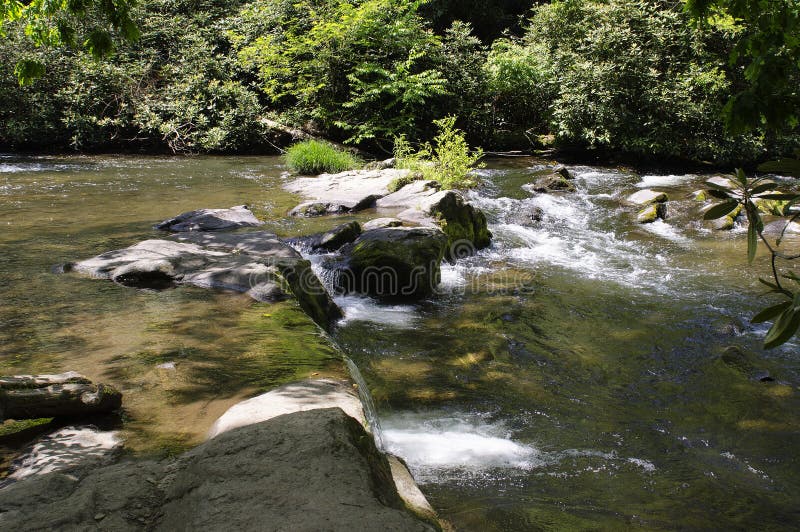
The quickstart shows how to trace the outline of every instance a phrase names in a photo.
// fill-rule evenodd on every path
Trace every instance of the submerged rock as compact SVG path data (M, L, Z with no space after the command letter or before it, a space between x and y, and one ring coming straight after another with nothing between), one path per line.
M410 171L395 169L384 169L380 170L362 170L350 171L337 174L323 174L317 177L299 177L284 186L288 190L311 199L292 210L290 214L294 216L317 216L321 215L348 212L354 212L375 206L376 199L381 198L389 193L388 185L395 179L404 177Z
M267 302L285 299L293 295L308 314L319 324L326 327L342 316L341 311L333 302L306 260L296 251L268 231L239 234L195 234L179 235L175 240L147 240L126 248L109 252L75 264L73 270L96 278L109 279L126 286L159 289L182 284L192 285L204 288L223 289L246 293L256 300Z
M395 486L390 465L361 424L338 408L325 408L279 416L263 422L230 430L178 457L160 461L130 460L101 467L78 467L28 478L5 487L0 502L0 528L8 530L60 529L173 530L436 530L435 526L417 517L407 510Z
M233 229L243 227L251 227L263 225L261 221L256 218L246 205L241 205L225 209L203 209L186 212L155 225L156 229L175 232L200 231L216 231Z
M448 241L447 237L440 229L432 227L398 227L369 230L365 232L352 244L343 249L344 260L335 266L337 271L336 280L337 290L345 293L356 292L382 298L421 298L432 294L440 281L440 266L446 251Z
M0 377L0 419L34 419L56 417L68 417L87 416L115 411L121 407L122 394L113 387L105 384L95 384L84 376L73 371L61 374L49 375L24 375Z

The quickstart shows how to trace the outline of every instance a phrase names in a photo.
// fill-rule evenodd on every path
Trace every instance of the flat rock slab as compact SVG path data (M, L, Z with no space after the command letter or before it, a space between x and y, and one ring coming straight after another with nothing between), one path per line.
M214 231L227 230L245 227L253 227L263 225L261 221L256 218L246 205L241 205L225 209L203 209L186 212L155 225L156 229L175 232L206 231Z
M403 225L403 221L397 218L389 217L383 217L374 219L367 222L362 225L362 230L368 230L391 227L399 227Z
M282 415L263 422L231 430L176 458L159 461L128 461L97 468L76 468L28 478L3 488L0 498L0 530L24 530L207 530L310 531L314 530L351 531L355 530L428 531L436 528L406 510L393 481L390 466L361 425L339 408L327 408Z
M366 425L366 420L362 405L356 390L346 382L329 379L316 379L291 383L266 393L241 402L228 409L214 424L207 435L209 439L236 428L268 420L281 415L323 408L339 407L346 413L361 423Z
M211 234L207 233L180 235L174 240L147 240L126 248L105 253L73 265L72 269L96 278L109 279L126 286L160 289L183 284L206 288L230 290L245 293L257 301L272 302L295 296L306 312L319 324L326 327L342 315L312 270L309 262L303 259L299 253L268 232Z
M311 216L347 212L354 212L375 206L375 201L390 193L388 187L393 180L407 176L410 171L401 169L383 169L381 170L361 170L351 171L335 174L325 174L315 177L304 177L298 178L286 184L285 189L305 197L309 200L294 209L289 214L300 216Z

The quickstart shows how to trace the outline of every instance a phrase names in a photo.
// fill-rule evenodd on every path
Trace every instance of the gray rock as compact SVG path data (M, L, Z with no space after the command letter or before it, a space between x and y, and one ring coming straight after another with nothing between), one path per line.
M414 228L398 227L378 229L365 232L353 243L343 249L345 259L335 267L338 271L336 278L337 289L343 293L356 292L382 298L421 298L432 294L440 281L440 266L447 247L448 238L439 228L412 227Z
M367 222L362 225L362 229L365 231L375 229L391 227L399 227L403 225L403 223L401 219L390 217L386 217L382 218L378 218L371 220Z
M572 181L572 177L566 169L562 167L560 170L538 178L533 184L527 186L528 189L539 193L545 193L558 191L569 192L573 192L577 189ZM561 170L565 171L567 178Z
M258 301L272 301L284 299L293 295L308 314L319 324L326 327L342 315L312 270L309 262L303 259L299 253L267 232L238 234L215 234L181 235L178 240L147 240L126 248L109 252L75 264L73 270L96 278L109 279L126 286L160 289L176 285L187 284L204 288L223 289L246 293Z
M488 229L486 218L482 211L467 203L460 192L453 190L439 190L438 184L433 181L414 181L396 192L377 201L378 209L403 208L397 215L398 219L428 227L440 227L448 238L448 250L446 255L449 260L470 254L476 250L490 246L492 236Z
M203 209L186 212L155 225L156 229L175 232L198 231L215 231L226 230L244 227L251 227L263 225L244 204L226 209Z
M668 201L668 195L663 192L654 191L649 189L644 189L636 192L627 197L626 201L631 204L643 207L655 203L662 203Z
M293 209L290 214L296 216L315 216L326 214L349 212L354 212L374 206L377 199L389 194L388 186L394 179L401 178L408 174L409 170L391 169L382 170L362 170L350 171L337 174L325 174L315 177L300 177L286 184L285 188L292 192L302 195L310 200Z
M282 415L263 422L231 430L176 458L161 460L130 460L98 468L76 468L28 478L4 488L0 500L0 529L21 531L46 529L81 530L102 528L112 530L333 530L337 531L368 530L411 531L435 530L434 526L407 511L397 491L387 459L376 448L373 440L358 422L337 407Z
M328 231L305 237L290 239L289 243L296 243L307 246L313 251L335 251L341 247L355 240L361 233L361 225L357 222L347 222L347 223L339 225Z

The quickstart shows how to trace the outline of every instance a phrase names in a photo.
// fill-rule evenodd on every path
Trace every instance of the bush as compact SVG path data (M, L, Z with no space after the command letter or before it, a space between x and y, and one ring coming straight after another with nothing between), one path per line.
M313 140L298 143L290 147L286 153L286 162L292 171L306 175L315 175L323 173L336 173L360 167L360 161L353 155L348 152L340 150L329 143Z
M482 166L479 162L483 155L481 148L471 152L465 138L464 132L455 128L455 116L450 116L433 122L439 128L439 132L432 143L426 143L415 153L404 137L399 137L395 143L395 154L397 167L412 170L411 181L418 179L435 180L445 189L463 189L477 186L478 182L471 169ZM408 184L399 182L394 185L401 185Z

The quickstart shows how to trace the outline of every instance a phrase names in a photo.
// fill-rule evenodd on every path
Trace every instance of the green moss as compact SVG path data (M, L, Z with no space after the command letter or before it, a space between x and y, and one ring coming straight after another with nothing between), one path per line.
M414 182L415 181L423 179L423 174L420 172L409 172L407 175L393 179L389 184L387 188L388 188L389 192L395 192L401 189L405 186Z
M7 437L14 434L50 423L54 418L39 418L37 419L13 420L7 420L0 425L0 438Z
M330 143L313 140L309 140L292 145L286 152L286 162L292 171L306 175L315 175L323 173L336 173L361 167L361 161L352 154L337 148Z

